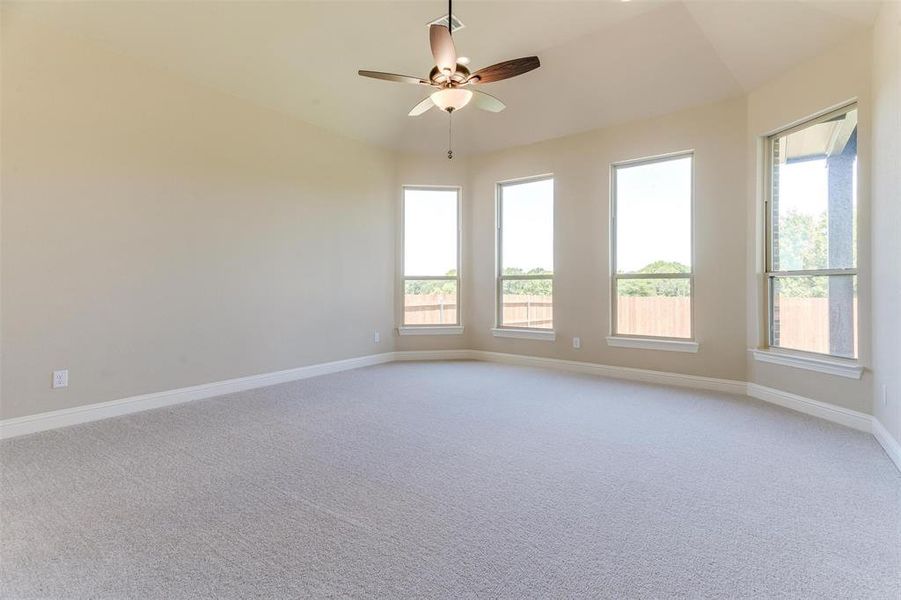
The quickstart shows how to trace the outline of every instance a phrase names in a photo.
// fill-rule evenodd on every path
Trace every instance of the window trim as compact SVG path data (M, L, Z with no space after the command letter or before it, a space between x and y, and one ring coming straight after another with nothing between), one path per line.
M607 345L615 347L651 350L697 353L699 349L699 344L694 341L680 338L647 337L631 336L606 336Z
M520 339L525 339L547 341L556 341L556 331L552 329L526 328L505 327L503 328L492 328L490 331L494 337Z
M434 335L462 335L465 328L461 325L435 325L421 324L419 325L413 325L399 326L397 329L398 335L403 336Z
M653 349L662 349L669 344L655 344L655 342L684 342L688 345L677 344L671 347L694 348L693 352L697 352L695 308L695 275L694 268L696 260L695 227L695 149L688 149L653 156L614 162L610 164L610 212L609 216L610 228L610 262L609 266L610 278L610 318L608 344L612 346ZM690 188L690 245L691 263L689 273L660 274L656 273L618 273L616 266L617 228L616 216L617 212L616 176L618 168L639 166L679 159L686 157L691 158ZM689 279L690 316L690 337L683 337L625 334L617 331L617 282L623 279ZM634 342L627 346L630 340Z
M526 339L555 340L555 311L553 291L556 271L556 184L553 172L538 175L504 180L496 183L495 192L495 219L496 223L495 234L495 258L496 262L495 273L495 327L491 330L494 337L512 337ZM502 275L503 263L502 251L503 233L503 186L536 182L550 179L554 184L554 191L551 199L554 218L552 233L554 240L554 263L552 273L548 275ZM552 328L512 326L503 325L503 284L504 280L550 280L552 288L551 306L552 312ZM507 331L512 334L506 336Z
M837 357L798 350L787 350L780 348L768 348L766 349L753 349L749 350L756 361L813 371L853 379L860 379L864 368L857 360Z
M399 335L442 335L463 333L462 307L462 186L434 185L403 185L400 204L400 235L399 248L400 276L398 280L398 295L400 312L398 330ZM456 239L456 276L420 276L406 275L406 256L405 252L406 234L406 190L421 191L456 191L456 218L457 222ZM447 324L406 324L405 319L405 285L408 280L420 281L424 280L451 281L456 281L456 322Z
M775 278L783 277L840 276L855 276L859 285L859 262L852 268L793 270L773 271L772 223L773 161L773 139L786 136L857 109L859 121L859 102L855 99L763 135L763 193L762 212L764 237L763 252L763 316L764 330L762 347L751 351L756 360L839 375L835 370L824 370L812 367L828 363L847 365L852 376L861 373L852 366L860 363L860 304L854 316L854 326L857 333L856 356L850 357L774 345L773 298ZM860 257L860 236L856 235L854 251L858 261ZM859 216L855 227L859 233ZM859 172L857 182L859 188Z

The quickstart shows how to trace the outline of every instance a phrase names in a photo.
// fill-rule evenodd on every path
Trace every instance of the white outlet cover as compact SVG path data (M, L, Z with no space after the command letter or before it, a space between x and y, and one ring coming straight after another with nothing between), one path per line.
M52 388L56 389L59 388L64 388L68 386L68 370L59 370L53 371L52 382Z
M373 342L376 343L380 343L380 332L376 331L374 332L373 333Z
M581 345L581 341L580 337L573 337L572 344L574 349L580 349Z

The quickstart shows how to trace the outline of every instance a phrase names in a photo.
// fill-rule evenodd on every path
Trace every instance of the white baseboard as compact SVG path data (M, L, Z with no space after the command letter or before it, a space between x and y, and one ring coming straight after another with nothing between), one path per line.
M874 417L872 418L873 435L900 471L901 471L901 445L885 428L879 420Z
M875 418L870 415L753 383L724 379L523 355L473 350L436 350L432 351L399 351L365 356L204 384L10 419L0 420L0 439L4 439L217 396L373 365L396 361L455 360L476 360L548 368L628 380L744 395L873 434L895 464L901 471L901 446Z
M134 396L122 399L92 404L10 419L0 420L0 439L4 439L133 413L277 384L372 365L394 361L394 352L380 354L371 355L226 380L182 388Z
M872 432L872 419L871 415L805 397L780 390L753 383L747 383L747 395L777 405L853 428L865 432Z
M482 351L470 351L470 358L486 361L529 366L560 369L568 371L636 381L716 391L744 395L746 391L746 384L740 381L721 379L699 376L590 363L514 354Z
M473 358L471 350L434 350L432 351L396 351L392 353L392 361L419 361L442 360L468 360Z

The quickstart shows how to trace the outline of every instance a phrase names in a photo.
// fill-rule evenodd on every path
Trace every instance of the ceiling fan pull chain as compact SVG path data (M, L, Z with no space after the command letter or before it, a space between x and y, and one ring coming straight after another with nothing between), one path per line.
M448 111L449 119L448 124L449 122L448 131L448 156L447 156L449 160L453 158L452 143L452 117L453 111Z

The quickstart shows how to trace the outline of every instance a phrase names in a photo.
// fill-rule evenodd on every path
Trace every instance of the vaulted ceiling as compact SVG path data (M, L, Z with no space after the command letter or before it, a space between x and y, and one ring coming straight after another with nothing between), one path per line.
M653 116L741 94L801 62L871 27L879 3L863 1L573 1L456 1L453 10L466 26L454 35L459 54L470 57L474 68L517 57L538 54L543 67L520 77L483 87L506 102L508 109L495 115L467 108L454 115L455 146L458 152L482 152L593 129L619 122ZM432 65L426 24L447 12L444 0L385 2L196 2L114 2L4 3L6 27L21 19L72 32L184 77L348 136L402 151L434 152L443 150L448 116L435 110L413 119L405 113L426 95L421 87L360 78L355 72L362 68L426 77Z

